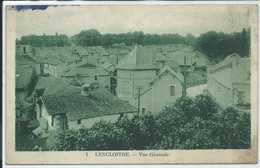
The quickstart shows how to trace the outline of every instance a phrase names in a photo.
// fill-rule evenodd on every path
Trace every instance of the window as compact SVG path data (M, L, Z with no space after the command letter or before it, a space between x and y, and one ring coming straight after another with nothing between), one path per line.
M49 69L49 64L44 64L44 68Z
M81 120L79 118L77 121L77 124L81 124Z
M94 77L96 81L98 77L97 76L96 74Z
M40 101L39 106L39 116L41 119L42 115L42 105Z
M140 110L142 111L142 115L146 114L145 113L145 108L144 107Z
M251 77L251 72L247 72L247 79L245 80L250 81Z
M170 96L175 96L175 86L171 85L173 86L170 86Z
M54 126L54 116L52 114L51 119L51 126Z

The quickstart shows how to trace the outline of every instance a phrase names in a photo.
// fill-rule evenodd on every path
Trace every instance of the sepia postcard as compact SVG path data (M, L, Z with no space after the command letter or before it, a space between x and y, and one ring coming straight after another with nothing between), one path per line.
M258 21L258 4L198 4L148 3L57 3L31 4L26 3L8 4L4 5L5 23L5 104L4 119L6 164L137 164L191 164L258 163Z

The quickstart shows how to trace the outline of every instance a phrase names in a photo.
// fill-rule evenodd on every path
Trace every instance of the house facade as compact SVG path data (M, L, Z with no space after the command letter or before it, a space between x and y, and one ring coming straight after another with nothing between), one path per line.
M150 84L148 88L140 94L140 110L142 113L148 111L155 112L159 112L168 107L172 106L176 100L182 96L182 91L183 77L182 75L177 73L167 66L160 70L160 71L156 77L150 81ZM138 105L138 101L139 97L138 94L135 98L135 105Z
M213 66L208 68L207 83L208 89L210 93L216 100L219 105L223 108L229 107L230 106L234 107L246 105L250 105L250 78L251 74L250 67L250 58L246 57L241 59L238 55L234 54L224 59L223 61Z
M59 71L57 67L60 64L62 64L62 62L58 60L46 58L44 59L43 59L39 65L40 65L40 75L45 76L55 76L55 77L59 76Z
M90 86L85 85L81 87L69 86L65 89L52 94L40 96L38 99L36 107L37 119L45 119L47 122L46 129L50 130L60 131L64 131L70 129L90 128L95 122L102 120L115 122L124 115L132 116L137 113L137 109L126 102L119 99L115 96L111 94L103 88L98 88L92 87L90 91Z
M26 54L31 53L31 46L29 45L17 45L16 48L16 53L21 54Z
M121 60L117 66L117 95L120 99L125 100L136 107L140 106L139 110L144 112L149 111L155 113L160 111L164 109L167 104L173 103L178 98L182 96L182 88L183 76L173 71L170 67L166 66L159 71L157 67L154 64L153 53L149 53L142 51L142 46L135 46L129 53L126 57ZM140 92L140 102L138 99Z
M101 86L109 86L110 75L109 72L108 72L99 65L90 63L86 61L84 61L79 63L78 63L71 66L68 69L67 68L62 76L62 77L75 79L81 82L82 83L96 83Z

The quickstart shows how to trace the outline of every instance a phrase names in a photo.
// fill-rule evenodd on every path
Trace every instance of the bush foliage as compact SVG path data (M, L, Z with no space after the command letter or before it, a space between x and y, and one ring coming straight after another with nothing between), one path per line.
M199 95L195 98L183 97L177 100L174 106L166 109L156 115L149 113L131 118L126 116L119 118L116 123L107 122L102 120L96 123L90 128L84 128L77 130L71 130L61 133L57 136L57 141L54 145L52 150L64 151L83 150L133 150L156 149L234 149L243 149L250 148L250 114L241 112L233 108L228 108L224 110L219 110L216 104L209 95Z

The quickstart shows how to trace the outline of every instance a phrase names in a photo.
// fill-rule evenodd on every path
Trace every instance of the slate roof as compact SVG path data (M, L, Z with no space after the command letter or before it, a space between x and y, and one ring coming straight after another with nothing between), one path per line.
M63 90L64 89L69 85L72 83L73 79L57 77L44 77L40 76L42 77L38 77L38 79L37 83L35 87L36 90L43 89L45 89L44 94L45 95L50 95Z
M137 46L137 45L121 60L120 60L117 66L117 69L137 70L153 69L157 69L153 64L153 53L148 51L149 50L145 50L142 46Z
M16 79L15 77L16 87L18 89L23 89L27 88L27 87L30 82L31 77L33 73L33 69L30 67L16 67L15 72L16 70Z
M70 86L64 90L55 94L46 96L43 97L43 101L46 107L49 114L53 114L66 113L70 120L85 119L101 116L103 116L124 113L130 113L137 112L137 108L131 105L126 101L120 99L113 95L103 88L97 88L91 91L89 96L82 96L80 92L82 88Z

